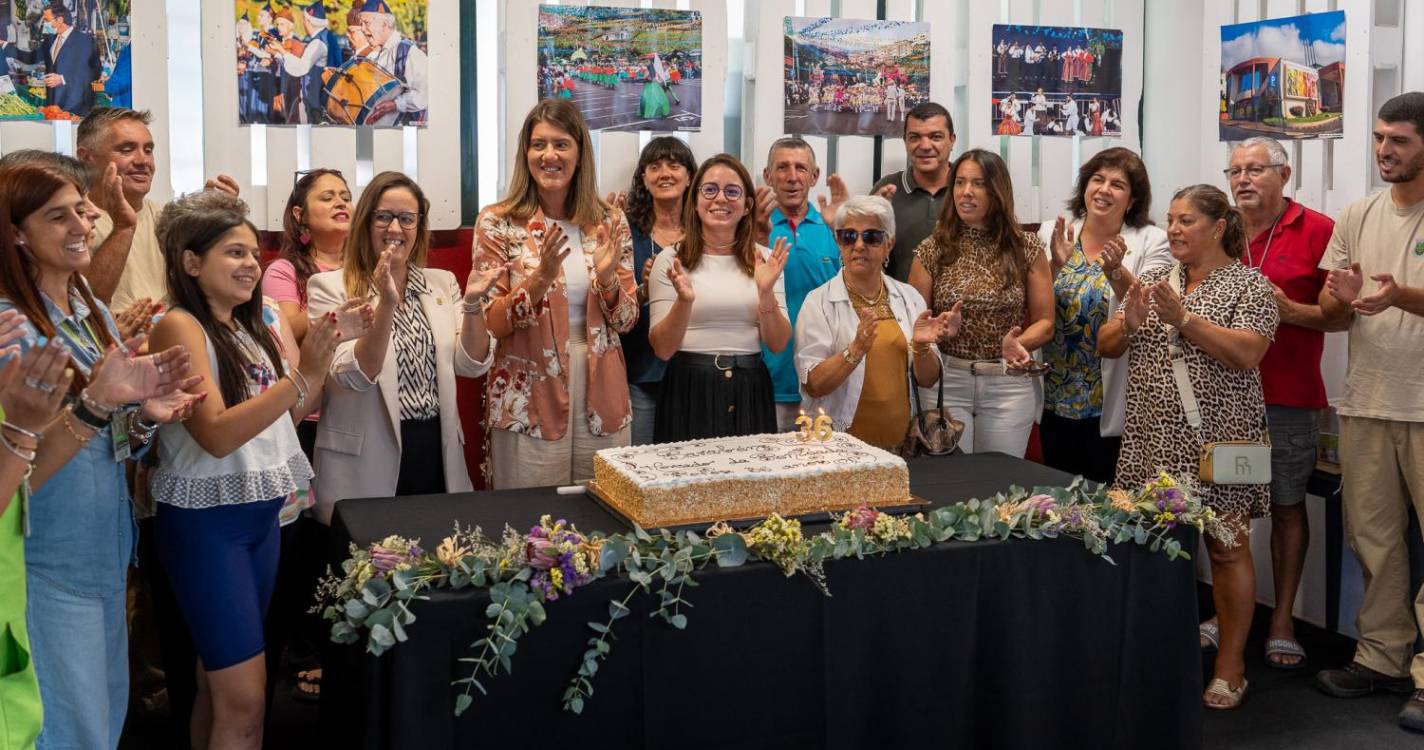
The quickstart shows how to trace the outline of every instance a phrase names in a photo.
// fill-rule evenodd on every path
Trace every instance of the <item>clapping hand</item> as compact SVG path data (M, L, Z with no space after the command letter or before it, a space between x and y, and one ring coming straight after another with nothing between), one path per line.
M621 231L621 223L615 219L599 224L591 234L596 245L594 255L594 267L596 279L600 289L608 289L617 284L617 271L622 255L626 234Z
M863 358L871 349L878 335L879 320L870 308L863 308L858 311L859 321L855 336L849 348L857 358ZM918 339L918 320L915 334Z
M146 335L153 326L153 317L164 309L163 303L153 301L145 297L136 300L114 318L121 338L126 340L137 336Z
M1186 311L1181 298L1169 281L1165 280L1151 286L1148 291L1148 303L1151 308L1163 322L1174 327L1179 327L1185 319Z
M942 334L938 340L941 342L945 342L957 335L961 328L963 323L963 301L961 300L955 302L949 311L942 313L939 317L945 318L945 326Z
M1050 247L1052 258L1052 264L1055 271L1066 265L1072 257L1075 246L1074 230L1061 215L1055 221L1054 227L1050 239ZM1105 258L1103 262L1105 272L1107 269L1107 263Z
M91 398L100 403L114 406L142 401L169 394L176 390L188 390L201 382L202 376L187 377L192 357L183 346L176 345L159 353L133 357L130 352L140 349L146 342L146 337L137 337L125 342L125 350L111 346L90 373L90 382L86 390Z
M675 256L667 271L667 276L677 294L679 300L689 303L695 302L695 293L692 281L683 268L679 260Z
M90 198L92 203L111 217L115 228L127 228L135 226L137 222L137 213L124 195L122 179L119 174L115 163L110 162L99 180L95 190L91 191Z
M843 179L838 173L832 173L827 179L827 186L830 192L829 200L825 195L817 196L818 209L823 219L828 225L834 223L835 218L834 214L838 209L849 197L849 191Z
M226 174L219 174L205 182L204 190L214 190L226 193L237 198L240 193L240 186L236 179Z
M759 294L771 293L777 280L782 275L789 256L790 246L786 238L782 237L777 239L769 258L764 258L758 251L754 276Z
M349 299L340 306L334 313L336 317L336 329L343 341L352 340L363 336L370 331L374 324L375 312L371 305L367 301L356 299Z
M1134 332L1141 326L1150 311L1147 301L1145 292L1139 283L1134 281L1129 288L1123 302L1124 325L1129 333Z
M338 325L339 315L335 312L330 312L311 321L300 348L300 364L299 369L309 384L314 385L323 381L334 358L337 346L344 339Z
M23 338L25 333L24 325L27 321L26 317L16 309L11 308L0 313L0 358L19 353L19 347L12 343Z
M208 393L191 394L181 390L176 391L144 401L140 413L141 417L148 422L167 424L179 423L191 416L197 405L206 399Z
M628 196L627 192L621 191L608 193L606 201L609 205L623 212L626 212L628 203Z
M912 333L912 344L933 344L952 337L957 334L961 319L959 308L961 303L957 303L952 311L944 312L937 316L931 316L930 311L924 309L915 321Z
M0 406L6 422L28 432L39 433L50 423L58 412L67 393L73 377L73 371L68 367L70 360L68 351L61 341L54 339L44 346L34 346L22 356L11 356L0 372ZM9 341L4 336L0 332L0 340ZM8 440L14 435L6 435Z
M1363 286L1363 276L1359 263L1354 263L1347 269L1335 269L1330 271L1327 277L1326 286L1331 295L1341 302L1347 305L1352 305L1359 296Z
M563 261L572 249L568 247L568 238L559 224L555 223L544 231L542 239L538 241L539 249L539 264L536 273L547 283L552 284L559 276Z
M391 267L393 262L394 242L386 247L381 253L373 273L374 285L379 295L381 304L398 305L400 298L400 291L397 287L394 274Z
M1022 333L1022 327L1015 326L1006 333L1001 342L1001 352L1006 364L1009 368L1024 369L1032 366L1033 362L1031 355L1020 341L1019 337Z
M1103 244L1100 260L1104 273L1110 279L1126 274L1130 280L1132 275L1123 268L1123 262L1129 251L1125 240L1121 235L1117 235Z
M893 183L888 183L873 192L874 194L887 200L891 200L897 193L897 186Z
M1351 304L1355 311L1362 315L1371 316L1381 313L1394 305L1400 294L1400 289L1391 273L1372 274L1371 279L1379 283L1379 290L1374 294L1357 299Z
M754 224L756 231L756 243L764 245L769 243L772 229L771 220L771 215L776 206L774 191L770 187L763 186L756 188L755 195Z

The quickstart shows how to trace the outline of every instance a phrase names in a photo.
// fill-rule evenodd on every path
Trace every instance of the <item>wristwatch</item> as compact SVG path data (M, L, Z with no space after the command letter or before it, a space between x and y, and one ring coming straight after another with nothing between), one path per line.
M861 361L862 357L857 357L852 353L850 348L846 347L841 354L844 360L852 366L857 366Z
M1189 311L1184 311L1183 319L1175 326L1179 332L1183 330L1188 323L1192 320L1193 316Z

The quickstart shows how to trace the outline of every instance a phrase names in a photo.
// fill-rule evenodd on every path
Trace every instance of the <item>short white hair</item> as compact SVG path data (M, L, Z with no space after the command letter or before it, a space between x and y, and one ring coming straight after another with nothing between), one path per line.
M1289 166L1289 157L1287 152L1280 142L1272 138L1261 136L1254 136L1238 143L1233 150L1233 155L1236 150L1253 148L1259 146L1265 149L1272 166Z
M877 195L858 195L845 200L837 209L833 222L833 229L840 229L847 220L853 218L872 218L878 221L882 230L889 235L894 235L896 230L895 223L895 217L892 205L887 199Z

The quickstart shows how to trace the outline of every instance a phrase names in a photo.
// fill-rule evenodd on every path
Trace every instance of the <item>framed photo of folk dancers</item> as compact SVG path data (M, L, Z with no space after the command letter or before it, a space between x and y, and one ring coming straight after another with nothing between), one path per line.
M97 106L132 107L131 29L128 0L0 0L0 50L5 68L0 69L0 120L79 120Z
M702 120L702 18L700 12L662 9L585 6L539 5L537 84L540 98L564 98L572 101L583 115L590 130L623 131L700 131Z
M427 0L235 0L235 41L239 124L371 126L378 127L426 126L429 102Z
M1001 135L1020 135L1117 137L1121 135L1122 91L1122 30L1078 27L994 25L991 52L993 133Z
M805 135L853 135L902 137L906 112L930 97L930 46L929 23L813 17L785 17L784 26L784 132Z

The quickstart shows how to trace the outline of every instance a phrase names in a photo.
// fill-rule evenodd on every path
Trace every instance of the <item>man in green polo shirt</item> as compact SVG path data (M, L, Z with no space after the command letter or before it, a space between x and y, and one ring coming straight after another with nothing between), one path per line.
M799 310L807 294L833 278L840 270L840 254L829 225L835 216L823 214L811 205L809 194L820 178L813 147L800 137L783 137L772 144L763 174L764 187L758 190L758 242L770 247L780 238L785 238L791 247L783 275L788 315L794 330ZM799 413L801 400L800 381L794 365L795 346L794 337L780 353L774 353L763 346L763 356L772 378L776 401L778 426L781 431L791 430Z
M888 259L887 274L900 281L907 281L915 247L934 230L948 187L950 156L956 140L951 115L941 104L926 102L913 107L906 115L904 133L908 169L887 175L876 184L872 192L889 199L894 210L897 231L894 246Z

